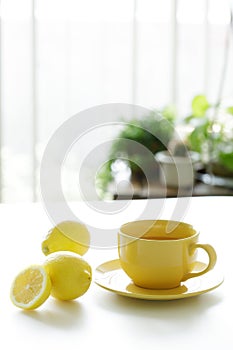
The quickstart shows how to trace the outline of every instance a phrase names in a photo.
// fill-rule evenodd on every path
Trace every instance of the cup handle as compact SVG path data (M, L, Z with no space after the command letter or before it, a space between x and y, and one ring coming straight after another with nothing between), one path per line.
M206 268L205 269L198 272L191 272L185 275L183 281L185 281L188 279L195 277L200 276L206 273L212 269L213 269L216 263L217 259L217 255L215 250L211 245L207 244L201 244L197 243L197 244L192 245L191 250L199 248L204 249L207 253L209 258L209 262Z

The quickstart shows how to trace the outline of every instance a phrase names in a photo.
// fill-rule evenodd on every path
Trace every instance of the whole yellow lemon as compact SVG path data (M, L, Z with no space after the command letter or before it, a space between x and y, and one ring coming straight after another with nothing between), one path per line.
M87 261L77 254L69 252L60 252L56 253L52 253L47 259L44 264L44 266L50 278L52 286L51 291L51 295L56 298L60 300L70 300L75 299L83 295L88 289L91 283L92 277L92 271L91 267Z
M73 221L63 221L49 231L46 237L42 243L42 251L46 256L54 252L61 251L69 251L74 252L80 255L84 255L88 251L90 244L90 235L85 225L79 222Z

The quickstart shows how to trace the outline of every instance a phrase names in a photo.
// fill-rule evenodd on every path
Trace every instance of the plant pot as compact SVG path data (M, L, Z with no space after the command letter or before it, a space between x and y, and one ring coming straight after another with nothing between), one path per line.
M155 156L156 161L160 164L160 177L162 182L168 187L179 188L183 188L192 187L194 182L194 166L199 160L199 154L195 152L189 152L188 156L173 156L167 151L160 151Z

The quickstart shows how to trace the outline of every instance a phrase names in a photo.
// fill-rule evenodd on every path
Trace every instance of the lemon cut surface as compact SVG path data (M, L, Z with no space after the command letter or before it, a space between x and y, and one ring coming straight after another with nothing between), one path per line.
M30 310L35 309L44 303L49 296L51 291L51 281L49 276L46 270L43 266L38 265L34 265L25 269L18 274L14 280L11 287L10 296L13 303L16 306L23 309Z

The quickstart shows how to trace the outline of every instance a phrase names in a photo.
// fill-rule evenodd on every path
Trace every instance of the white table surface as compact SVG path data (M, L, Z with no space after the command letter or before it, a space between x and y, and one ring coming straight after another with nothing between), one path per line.
M233 330L232 326L233 298L233 197L196 197L191 199L190 204L183 221L198 225L201 231L201 241L210 243L216 248L218 255L218 264L224 272L224 283L215 290L197 297L170 301L151 301L134 299L126 297L107 291L92 283L87 293L75 301L69 302L60 302L50 297L41 307L34 311L26 312L14 307L9 298L9 290L13 278L21 269L33 263L39 263L45 260L40 248L41 242L47 232L51 227L51 223L41 204L0 204L1 259L0 282L0 349L7 349L60 349L118 349L122 348L137 349L212 349L221 348L225 350L233 348ZM100 250L92 248L85 256L94 270L101 263L117 257L117 249ZM176 199L166 199L166 206L162 214L162 218L168 218L174 206ZM144 200L137 200L136 206L143 206ZM158 200L154 199L152 203L157 204Z

